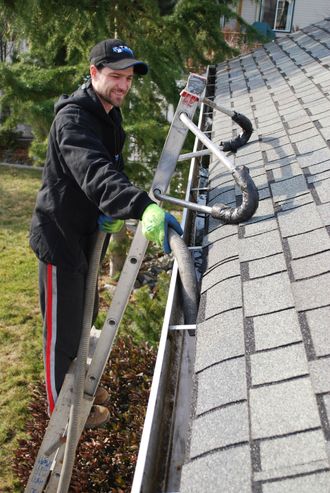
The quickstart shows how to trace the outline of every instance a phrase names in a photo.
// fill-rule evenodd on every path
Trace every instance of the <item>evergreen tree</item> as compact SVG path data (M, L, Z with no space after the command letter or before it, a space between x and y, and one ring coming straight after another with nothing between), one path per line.
M14 54L13 63L0 62L1 104L10 108L10 115L1 127L12 128L19 122L31 125L35 137L30 152L40 164L44 158L48 132L53 116L53 104L61 93L71 93L81 84L88 73L88 55L90 50L98 41L111 37L119 37L133 47L137 56L149 63L150 75L135 81L128 102L123 106L124 124L130 137L130 148L126 150L128 156L138 157L145 165L136 179L145 185L152 172L151 165L156 163L167 132L166 110L169 103L176 104L179 96L177 81L186 78L188 71L203 72L207 64L220 61L234 51L225 44L219 25L220 16L236 17L229 7L230 3L226 0L96 0L49 0L45 2L38 0L0 0L0 27L6 20L6 31L1 32L2 38L18 37L28 43L28 51Z

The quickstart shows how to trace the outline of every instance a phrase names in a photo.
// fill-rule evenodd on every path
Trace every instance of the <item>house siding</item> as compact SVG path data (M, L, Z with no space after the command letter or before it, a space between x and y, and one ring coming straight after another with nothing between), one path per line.
M293 30L297 30L305 27L309 25L322 20L326 17L330 17L330 4L329 0L319 0L312 2L309 0L296 0L294 9L293 26Z
M259 12L259 6L255 1L251 0L247 0L243 2L242 3L242 17L247 23L252 24L257 20L258 20Z
M292 27L292 31L296 31L314 23L322 21L325 17L330 17L330 4L329 0L316 0L314 3L309 0L295 0ZM252 24L259 19L260 4L252 0L244 0L242 3L242 9L241 14L243 19L248 23Z

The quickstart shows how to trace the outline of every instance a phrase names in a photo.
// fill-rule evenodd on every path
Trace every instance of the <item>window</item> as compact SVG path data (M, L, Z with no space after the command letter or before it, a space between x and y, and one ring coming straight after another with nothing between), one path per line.
M294 7L294 0L262 0L260 15L260 21L268 24L273 30L277 31L281 31L290 32L292 24L293 11Z

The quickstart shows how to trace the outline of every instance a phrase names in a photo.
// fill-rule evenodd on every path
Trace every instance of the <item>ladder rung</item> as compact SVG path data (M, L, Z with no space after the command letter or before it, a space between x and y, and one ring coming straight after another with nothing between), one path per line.
M171 325L169 326L169 330L195 330L196 328L196 324L183 324L181 325Z
M190 189L190 191L197 192L205 192L209 190L209 188L207 187L203 187L197 188L199 187L194 187Z

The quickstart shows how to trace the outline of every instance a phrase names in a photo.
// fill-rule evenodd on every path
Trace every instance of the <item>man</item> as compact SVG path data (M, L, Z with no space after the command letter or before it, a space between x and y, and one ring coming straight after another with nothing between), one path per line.
M170 251L167 239L167 228L169 224L182 235L180 226L172 215L166 213L153 202L146 192L133 185L124 173L124 165L122 156L125 134L121 124L121 113L119 109L131 87L134 75L145 75L148 70L147 64L136 59L133 52L121 39L108 39L97 44L90 52L90 80L69 97L63 95L55 106L55 116L49 135L48 149L41 188L37 196L36 205L31 224L30 244L39 259L40 302L44 323L44 357L46 384L49 412L52 413L66 373L77 352L81 334L85 284L88 267L90 241L98 227L109 233L119 231L124 220L129 218L142 219L143 232L148 239L163 245L166 253ZM87 425L92 427L101 425L109 419L108 409L100 405L108 398L105 389L98 389Z

